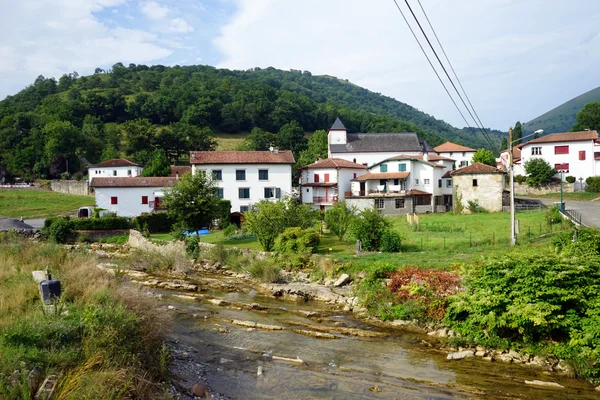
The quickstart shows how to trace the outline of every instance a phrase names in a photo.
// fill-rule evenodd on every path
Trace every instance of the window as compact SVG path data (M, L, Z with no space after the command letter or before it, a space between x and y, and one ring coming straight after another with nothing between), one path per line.
M310 191L310 189L307 188L306 191L308 194Z
M244 170L236 170L236 180L238 181L242 181L246 180L246 171Z
M569 146L567 145L565 146L555 146L555 154L569 154Z
M112 196L114 197L111 197L111 204L114 205L118 204L118 198L116 196Z
M424 179L424 185L429 185L430 183L430 179Z
M258 172L258 179L261 181L265 181L269 179L268 169L259 169Z
M222 188L217 188L216 191L216 197L220 199L223 199L224 197L224 189Z
M117 176L117 170L113 170L113 176Z
M392 183L396 186L399 185L399 179L394 179L394 183Z
M452 187L452 179L447 179L446 185L448 188Z
M269 199L274 197L274 188L264 188L264 198Z
M357 178L357 174L355 173L353 173L353 179L356 179Z
M387 172L387 164L381 164L380 167L380 172Z
M395 199L395 208L397 209L401 208L405 208L405 199Z
M240 199L246 199L250 198L250 188L239 188L238 190Z
M463 157L466 156L466 152L462 152L462 155Z
M212 172L213 180L217 181L221 181L222 179L222 170L213 170Z
M324 173L324 182L329 182L330 176L327 172L325 175Z
M442 179L439 179L438 182L438 187L441 188L442 188Z
M398 166L398 171L403 172L407 171L406 170L406 164L404 163L400 163Z
M560 172L560 171L565 172L569 172L569 163L557 163L559 164L555 164L555 169Z
M276 198L280 199L281 197L281 188L276 188Z
M249 207L247 206L240 206L240 212L243 213L248 212Z
M356 158L355 159L354 157L353 162L356 163Z
M460 168L468 166L468 161L461 161L459 167L462 167Z
M478 186L478 182L477 179L473 179L472 182L472 186L476 187Z
M314 182L317 183L319 182L319 176L318 174L314 174Z
M379 209L383 209L384 207L384 199L375 199L375 207Z
M584 151L579 151L579 160L586 160L586 152Z
M419 179L415 179L415 185L419 185Z
M132 170L127 170L127 174L128 176L132 176Z
M531 151L531 155L541 155L542 153L542 148L540 147L532 147Z
M148 203L148 196L141 196L141 204L143 204L147 205Z

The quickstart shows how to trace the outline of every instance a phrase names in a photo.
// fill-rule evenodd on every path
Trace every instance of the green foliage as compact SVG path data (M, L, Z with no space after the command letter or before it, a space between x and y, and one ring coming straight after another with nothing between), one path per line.
M522 143L522 139L523 135L522 128L520 121L517 121L513 129L513 146L515 146Z
M545 217L546 223L550 225L555 224L557 224L562 222L562 216L558 208L559 207L553 207L547 211Z
M132 226L131 222L128 218L124 217L113 217L105 216L107 217L95 218L75 219L71 219L69 222L74 230L100 230L123 229L130 229Z
M164 150L154 150L152 158L150 164L145 166L142 172L142 176L149 177L161 177L170 176L171 170L169 161Z
M308 252L311 254L315 252L320 242L320 238L318 233L312 229L306 229L304 230L298 227L292 227L287 229L278 236L275 242L274 248L277 252L289 254Z
M391 229L386 229L381 236L380 251L387 253L398 253L401 249L401 237L399 233Z
M232 224L230 224L224 229L223 230L223 237L227 239L228 238L237 232L237 228L236 225Z
M486 213L488 212L484 207L480 206L477 200L469 200L467 203L467 208L470 213Z
M251 132L246 138L243 143L238 150L247 151L264 151L269 150L270 147L279 147L278 137L277 135L266 131L260 128L254 127Z
M245 270L254 278L262 282L271 283L275 283L279 281L280 274L281 268L273 259L269 259L255 258Z
M489 150L484 148L479 148L474 154L472 158L471 163L475 163L478 162L495 167L496 165L495 156L493 152Z
M298 161L298 166L305 166L314 163L318 159L324 159L328 157L328 136L326 130L317 130L311 137L308 142L308 148L300 153L300 157Z
M500 151L508 149L508 140L506 136L503 136L502 139L500 147Z
M586 184L585 189L587 192L600 193L600 177L596 176L596 177L589 176L586 180Z
M188 255L191 259L195 260L199 259L200 256L199 241L197 236L190 236L185 238L185 249L186 255Z
M593 101L588 103L577 113L576 118L576 123L572 126L572 131L582 131L587 129L592 130L600 130L600 101Z
M518 174L514 176L514 182L517 183L522 184L526 182L527 181L527 177L523 175L519 174Z
M304 130L297 121L293 120L292 121L282 126L279 131L278 136L278 143L280 148L283 149L291 150L297 158L301 151L305 150L307 147L307 140L304 135Z
M462 194L459 190L459 186L455 184L453 194L453 210L454 214L461 214L464 210L464 205L462 201Z
M548 162L542 158L536 158L532 158L525 162L524 166L525 170L528 175L526 180L529 185L537 186L548 181L556 174L556 170L552 168Z
M65 243L74 237L74 230L73 226L68 218L57 218L50 222L49 226L45 230L46 234L51 241L55 243Z
M141 230L143 226L147 226L146 227L150 233L167 232L171 231L172 227L176 220L172 216L167 213L160 212L158 213L143 213L139 216L135 217L134 221L136 229ZM182 228L185 229L185 226Z
M318 219L318 211L312 209L311 205L301 204L292 198L288 197L280 201L274 202L266 200L262 200L254 205L245 215L244 229L251 234L255 234L264 251L269 251L273 250L276 238L288 228L295 227L306 229L313 227Z
M576 179L574 176L568 176L565 178L566 182L573 184L571 183L573 183L577 180Z
M333 204L333 207L325 211L325 223L327 224L327 228L335 235L339 238L340 242L342 242L355 217L356 209L353 207L349 207L345 201L340 201Z
M363 250L368 251L378 251L381 245L382 234L390 227L390 223L381 214L380 215L375 207L370 209L366 209L360 212L353 222L352 229L354 236L361 241Z

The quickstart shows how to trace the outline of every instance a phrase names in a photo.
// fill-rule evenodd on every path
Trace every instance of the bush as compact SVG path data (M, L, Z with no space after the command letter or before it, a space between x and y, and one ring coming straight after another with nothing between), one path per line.
M545 216L545 219L548 225L559 224L562 220L562 216L558 208L559 207L553 207L549 210L548 210Z
M150 233L167 232L171 231L172 227L175 223L175 219L167 213L160 212L158 213L143 213L139 216L135 218L135 224L137 229L141 231L145 223Z
M125 217L103 217L99 218L73 219L70 222L74 230L100 230L123 229L130 229L132 225L129 219Z
M311 254L315 252L320 242L320 238L317 232L311 229L306 229L304 230L298 227L291 228L288 228L276 238L274 249L281 253L290 254L307 252Z
M478 200L469 200L467 205L467 209L472 213L487 213L488 211L484 208L479 205L477 201Z
M50 226L46 229L47 235L50 240L55 243L65 243L74 237L74 232L73 226L68 218L57 218L52 221Z
M549 180L556 174L556 170L552 168L548 162L541 158L533 158L524 163L524 168L528 175L527 180L526 178L527 183L533 186L537 186Z
M576 179L574 176L568 176L565 178L566 182L573 184L571 183L575 183Z
M195 260L199 259L200 255L199 242L197 236L191 236L185 238L185 251L187 255L191 258Z
M515 177L514 175L514 182L517 183L522 184L526 182L527 177L523 175L519 174L518 173Z
M399 233L391 229L387 229L382 233L381 240L380 251L385 252L399 252L401 249L401 237Z
M223 234L224 238L229 238L229 237L237 232L237 226L233 224L229 224L224 230L223 228Z
M585 190L588 192L592 192L599 193L600 191L600 176L595 176L597 177L588 177L586 180L586 185Z
M255 258L250 264L247 268L247 272L254 278L262 282L271 283L275 283L279 281L279 276L281 268L271 259L265 259Z
M183 232L188 230L184 222L177 222L171 226L171 235L177 240L185 240L187 236Z
M360 212L357 218L354 219L352 226L353 233L356 238L361 241L363 250L370 251L375 251L379 250L381 243L381 237L383 233L390 225L389 221L386 221L384 217L378 213L377 209L373 208L369 209L366 209Z

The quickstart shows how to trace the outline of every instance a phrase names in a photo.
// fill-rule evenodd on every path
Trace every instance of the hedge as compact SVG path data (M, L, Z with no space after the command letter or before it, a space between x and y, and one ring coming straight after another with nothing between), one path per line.
M145 225L150 233L165 232L170 232L174 223L177 222L175 218L166 213L143 213L134 219L135 226L139 231L143 231Z
M124 217L104 217L100 218L72 219L69 221L75 230L99 230L122 229L130 229L132 225L129 219Z

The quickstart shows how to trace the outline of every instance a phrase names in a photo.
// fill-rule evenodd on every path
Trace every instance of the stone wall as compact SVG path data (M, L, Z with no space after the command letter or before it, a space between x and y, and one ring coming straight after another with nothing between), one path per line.
M545 184L538 186L531 186L525 183L520 184L515 182L515 195L538 195L552 193L556 193L560 192L560 183ZM575 192L575 183L571 183L563 182L563 192ZM579 186L579 183L576 184Z
M89 185L87 180L83 181L65 180L55 180L50 183L51 190L57 192L67 194L87 196L90 195Z
M503 202L504 174L493 173L491 174L457 174L453 176L453 183L455 187L455 191L459 192L462 198L462 203L464 207L463 213L469 213L467 206L469 201L475 202L488 211L493 212L502 211Z

